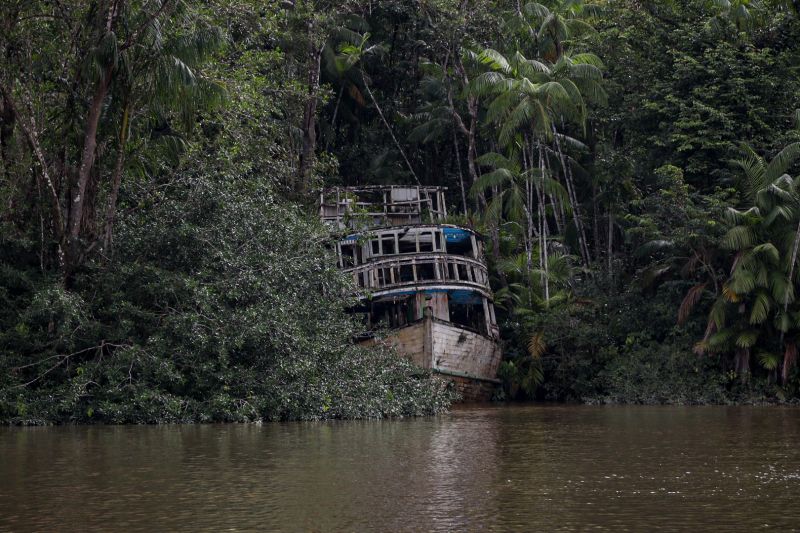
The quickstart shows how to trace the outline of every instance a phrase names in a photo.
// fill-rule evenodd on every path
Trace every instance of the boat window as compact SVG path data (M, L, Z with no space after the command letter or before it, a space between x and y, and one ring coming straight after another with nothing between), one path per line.
M433 252L433 232L424 232L419 232L419 252Z
M411 265L400 265L400 282L410 282L414 281L413 269Z
M377 268L376 271L378 283L378 286L381 287L385 286L391 283L390 272L390 268Z
M424 263L422 264L417 264L417 276L418 280L436 280L434 266L432 263Z
M404 254L417 252L416 241L416 236L413 234L407 234L399 239L398 253Z
M396 299L380 301L372 303L369 324L376 326L386 326L394 328L401 327L415 320L414 311L414 302L413 297L410 298Z
M474 256L474 252L473 254L471 239L466 238L456 241L451 240L447 242L447 250L448 254L472 257Z
M459 264L457 265L458 271L458 276L459 280L464 281L470 281L470 279L467 272L467 266L463 264Z
M450 316L450 321L455 324L463 326L484 334L488 334L484 310L482 303L476 304L468 304L456 303L451 300L449 304Z
M392 235L382 237L382 255L392 255L396 253L395 241L395 237L396 236Z
M352 244L341 244L340 264L342 268L349 268L355 265L354 255L354 250L355 246Z

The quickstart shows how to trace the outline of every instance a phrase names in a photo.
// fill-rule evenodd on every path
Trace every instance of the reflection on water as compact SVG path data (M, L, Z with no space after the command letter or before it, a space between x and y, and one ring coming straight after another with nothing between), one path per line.
M436 418L391 421L140 427L0 428L0 531L100 530L105 531L157 530L376 531L586 529L705 529L742 530L800 527L795 495L800 487L800 410L791 408L713 407L623 407L529 406L464 408Z

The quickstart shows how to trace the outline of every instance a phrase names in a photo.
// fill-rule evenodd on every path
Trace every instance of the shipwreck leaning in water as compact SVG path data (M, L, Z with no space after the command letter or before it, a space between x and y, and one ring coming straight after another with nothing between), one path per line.
M361 342L369 344L383 342L390 344L417 364L440 374L454 383L465 400L487 400L499 382L495 377L502 356L481 236L467 227L442 223L447 215L443 187L373 186L327 189L320 194L320 215L323 221L346 236L336 244L339 266L352 276L359 291L359 306L352 311L361 315L367 332L386 327L390 333L380 339L368 334Z

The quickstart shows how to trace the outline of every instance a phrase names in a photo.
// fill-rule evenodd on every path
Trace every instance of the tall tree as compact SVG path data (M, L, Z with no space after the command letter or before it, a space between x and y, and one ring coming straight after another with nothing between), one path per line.
M110 243L118 194L132 131L146 138L155 130L170 136L171 125L191 123L191 112L216 99L208 98L212 91L217 97L222 93L203 77L201 66L221 44L220 34L205 24L202 13L192 3L170 0L143 3L121 0L111 2L12 3L1 8L9 30L0 39L2 50L0 84L6 115L4 128L16 128L27 145L26 153L18 154L19 162L28 157L36 161L37 190L47 208L42 225L48 229L49 239L42 239L42 247L51 250L45 240L53 243L55 257L66 280L103 242Z

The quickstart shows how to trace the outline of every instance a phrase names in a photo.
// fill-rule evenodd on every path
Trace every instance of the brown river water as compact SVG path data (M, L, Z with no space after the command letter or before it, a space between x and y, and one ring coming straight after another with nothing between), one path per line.
M655 530L782 531L800 528L800 409L775 407L604 407L541 405L500 407L463 407L438 417L384 421L132 427L120 426L30 428L0 428L0 531L412 531Z

